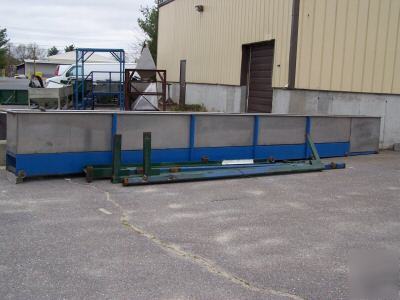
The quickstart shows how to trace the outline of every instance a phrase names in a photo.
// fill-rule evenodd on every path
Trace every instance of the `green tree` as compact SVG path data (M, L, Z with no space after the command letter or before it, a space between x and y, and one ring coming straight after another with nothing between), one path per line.
M7 64L7 54L8 52L7 47L6 47L9 40L7 37L7 31L5 27L4 29L0 29L0 68L4 68Z
M156 1L154 6L150 7L142 7L140 11L141 11L142 17L137 20L139 26L143 31L146 35L146 39L145 43L147 44L155 62L157 61L157 51L158 29L158 17L159 13L158 6Z
M64 47L66 48L64 48L65 52L70 52L75 50L75 45L73 44L69 45Z
M55 47L57 46L54 46L49 49L48 50L48 56L52 56L58 54L59 52L59 50Z

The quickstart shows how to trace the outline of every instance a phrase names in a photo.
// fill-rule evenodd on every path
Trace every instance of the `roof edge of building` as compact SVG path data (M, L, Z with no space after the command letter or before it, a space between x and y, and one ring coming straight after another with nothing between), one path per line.
M165 0L161 1L159 0L158 8L159 7L161 7L171 3L176 0Z

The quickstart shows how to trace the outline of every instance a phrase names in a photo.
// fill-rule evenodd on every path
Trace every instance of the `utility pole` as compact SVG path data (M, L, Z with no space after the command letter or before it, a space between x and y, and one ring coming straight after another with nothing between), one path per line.
M35 77L36 73L36 47L34 44L33 48L33 52L34 66L34 70L33 70L34 72L33 73Z

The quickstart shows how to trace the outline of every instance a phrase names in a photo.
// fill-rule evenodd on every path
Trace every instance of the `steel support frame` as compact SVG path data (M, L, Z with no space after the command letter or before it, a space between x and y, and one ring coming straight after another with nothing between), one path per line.
M119 64L119 86L118 93L112 93L112 95L117 95L119 104L120 110L124 110L124 91L123 87L124 81L125 59L125 51L122 49L93 48L92 48L76 48L76 60L75 64L76 68L75 73L75 78L76 82L74 86L74 99L73 104L75 110L87 109L88 105L86 98L85 91L85 83L88 78L92 75L92 82L93 80L93 73L89 74L86 77L84 72L85 62L95 53L108 53L112 55ZM79 67L81 67L81 74L79 74ZM92 95L92 101L94 101L94 95Z
M131 110L131 107L134 100L141 96L145 97L148 96L157 96L159 102L161 100L163 106L162 107L163 111L166 111L166 107L167 75L167 70L137 69L125 69L125 81L124 85L125 95L125 110ZM148 84L156 83L156 92L142 92L135 88L134 83L150 83ZM148 72L155 72L155 76L154 80L135 80L134 78L135 74L139 74L141 71ZM157 92L157 83L160 82L162 87L161 92Z

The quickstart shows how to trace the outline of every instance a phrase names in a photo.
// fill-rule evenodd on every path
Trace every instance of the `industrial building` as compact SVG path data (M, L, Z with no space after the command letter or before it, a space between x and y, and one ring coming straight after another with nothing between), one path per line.
M61 53L56 55L50 56L44 59L32 60L34 59L25 59L23 64L17 66L17 74L23 74L29 78L35 73L40 76L44 78L49 78L54 76L56 69L58 65L68 65L75 64L76 60L76 55L75 51L69 51L71 52ZM114 60L97 54L93 54L88 60L88 62L95 63L105 63L114 62Z
M194 104L203 104L209 111L325 114L382 116L380 147L388 148L400 142L400 47L400 1L396 0L165 0L159 2L158 69L167 69L168 81L172 82L170 96L174 100Z

